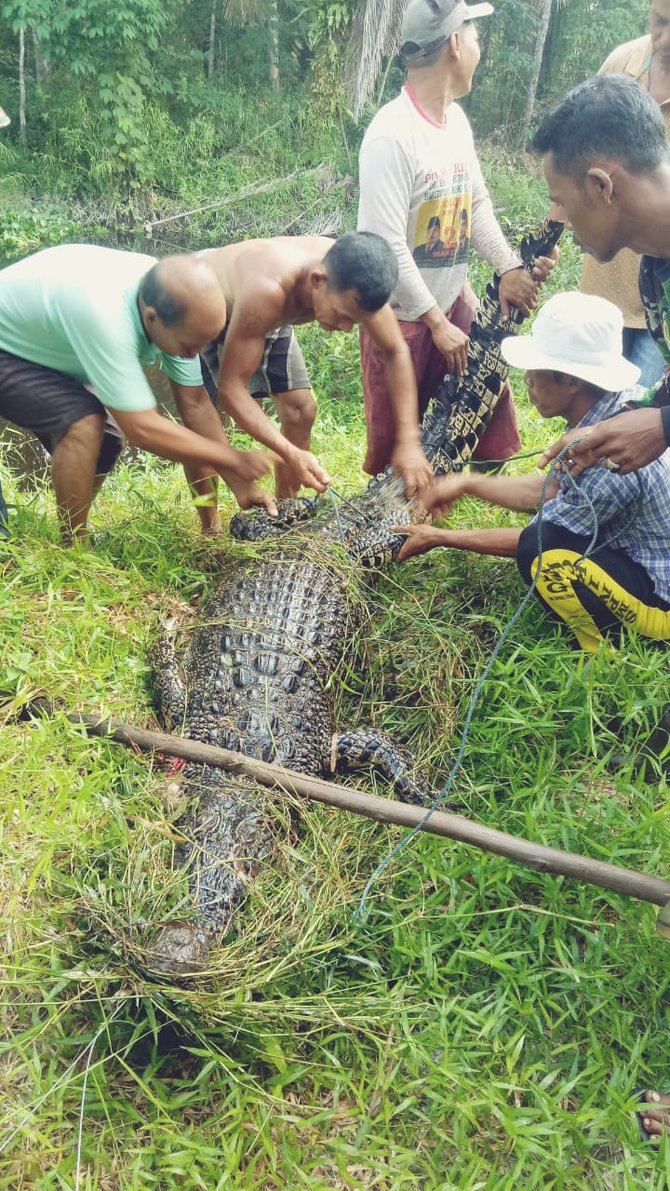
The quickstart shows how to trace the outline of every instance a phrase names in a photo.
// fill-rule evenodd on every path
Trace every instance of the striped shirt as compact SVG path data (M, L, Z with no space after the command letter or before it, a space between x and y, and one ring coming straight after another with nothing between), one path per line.
M670 450L666 450L658 459L636 472L623 476L601 465L589 467L572 482L568 476L557 474L561 487L560 492L542 508L542 518L577 534L590 537L594 528L593 515L585 497L589 498L595 510L598 523L598 544L620 550L645 569L653 582L657 597L670 603ZM578 425L585 428L619 413L631 396L630 391L621 393L607 393L595 403Z

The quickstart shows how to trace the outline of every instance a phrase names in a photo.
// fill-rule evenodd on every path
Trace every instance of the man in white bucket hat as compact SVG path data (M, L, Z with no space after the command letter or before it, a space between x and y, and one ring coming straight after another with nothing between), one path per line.
M575 482L565 470L550 477L541 512L541 560L536 591L547 610L570 628L583 649L594 652L605 637L618 638L623 624L633 627L642 635L659 640L670 640L670 450L635 475L621 475L607 463L587 469ZM530 400L544 418L564 417L568 429L587 428L616 414L630 395L622 391L639 379L639 368L622 357L622 314L606 299L574 292L556 295L542 308L529 335L502 340L502 354L511 365L524 369ZM403 528L408 537L398 559L408 558L442 545L490 555L515 556L522 575L528 584L538 572L538 516L523 530L508 528L455 530L423 525ZM459 474L439 479L422 498L433 515L445 515L459 498L468 495L514 511L535 511L539 506L546 477L536 473L517 477L493 477ZM596 514L597 534L594 549L590 548Z

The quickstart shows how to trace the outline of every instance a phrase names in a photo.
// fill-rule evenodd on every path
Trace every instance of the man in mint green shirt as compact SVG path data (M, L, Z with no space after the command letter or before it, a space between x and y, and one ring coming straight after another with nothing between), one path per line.
M211 267L191 256L174 256L157 263L151 256L87 245L72 245L47 249L0 271L0 416L35 433L52 457L52 475L64 542L86 537L87 514L95 493L117 459L125 439L142 449L183 463L187 471L204 463L225 479L242 508L258 503L273 511L275 501L254 482L269 470L269 459L259 451L243 452L232 449L202 384L198 353L226 324L225 296ZM185 425L180 426L160 415L141 365L157 362L169 378L176 404Z

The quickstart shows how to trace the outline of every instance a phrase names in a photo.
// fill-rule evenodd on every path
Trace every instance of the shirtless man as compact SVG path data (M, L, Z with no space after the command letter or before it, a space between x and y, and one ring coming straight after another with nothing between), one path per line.
M392 464L413 495L430 481L432 473L420 446L416 384L408 351L388 301L396 281L397 269L394 253L379 235L351 232L335 240L323 236L279 237L268 240L250 240L197 254L214 270L224 293L228 315L224 333L202 353L204 380L213 395L215 386L219 405L239 426L278 455L276 468L277 496L293 496L302 485L322 492L331 480L309 449L316 406L293 325L316 321L326 330L351 331L356 324L363 324L382 354L398 425ZM211 493L216 480L207 469L188 467L188 477L203 495ZM266 417L259 400L271 396L278 413L279 429ZM215 502L200 511L204 528L216 529L216 509Z

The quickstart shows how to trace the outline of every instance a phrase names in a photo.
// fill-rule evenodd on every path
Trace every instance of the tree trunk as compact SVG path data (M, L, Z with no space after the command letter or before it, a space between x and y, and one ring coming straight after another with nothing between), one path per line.
M561 15L566 5L553 5L544 49L535 103L544 101L551 92L552 78L552 66L558 64L559 52Z
M268 75L270 84L273 90L279 89L279 22L278 5L277 0L270 0L270 19L269 23L270 39L270 58L269 71Z
M386 64L382 74L378 89L376 101L376 108L380 107L382 103L388 77L391 68L395 61L395 57L393 54L389 53L387 57Z
M542 0L540 11L540 21L534 49L532 73L529 83L525 108L519 132L518 144L521 148L525 147L533 114L538 84L551 13L552 0Z
M214 0L211 13L210 22L209 44L208 53L208 78L210 82L213 81L215 65L215 50L216 28L216 0Z
M481 29L480 48L480 61L479 68L482 75L486 73L490 68L489 64L492 39L495 26L495 22L483 22L477 29Z
M31 29L32 36L35 68L35 76L38 86L42 84L48 78L50 71L50 62L42 52L40 39L35 28Z
M21 144L25 147L27 143L26 132L25 89L25 30L22 26L19 31L19 122L20 138Z

